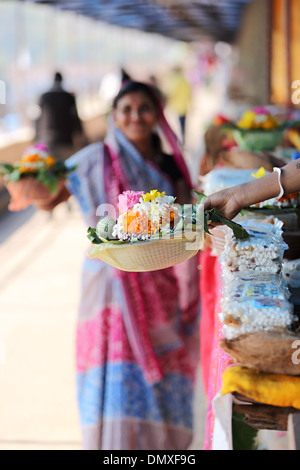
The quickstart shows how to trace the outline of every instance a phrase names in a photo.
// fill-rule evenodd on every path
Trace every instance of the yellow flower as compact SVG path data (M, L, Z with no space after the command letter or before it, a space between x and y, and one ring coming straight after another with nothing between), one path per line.
M276 118L271 114L255 112L255 110L248 110L243 114L241 118L237 123L237 127L244 129L262 129L266 130L273 129L280 126L280 124Z
M266 175L266 172L264 167L260 167L256 173L253 173L250 175L256 178L260 178Z
M149 192L151 193L146 193L142 195L143 199L143 202L153 202L156 198L161 197L163 197L165 194L165 192L163 192L161 193L156 190L153 190Z

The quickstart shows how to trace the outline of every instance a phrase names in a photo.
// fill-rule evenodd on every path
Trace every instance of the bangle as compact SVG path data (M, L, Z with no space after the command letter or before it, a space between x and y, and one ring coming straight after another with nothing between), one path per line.
M279 196L278 194L277 199L280 199L284 194L284 190L281 183L281 169L277 167L274 167L273 170L273 172L277 172L278 176L278 182L280 189Z

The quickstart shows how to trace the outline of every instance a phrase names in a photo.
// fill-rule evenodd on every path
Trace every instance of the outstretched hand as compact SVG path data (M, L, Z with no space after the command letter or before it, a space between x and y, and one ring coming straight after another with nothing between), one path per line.
M204 210L208 210L214 208L218 209L224 216L231 220L238 214L243 207L241 206L236 197L234 186L217 192L206 197L204 201Z
M48 189L40 182L32 178L25 178L16 182L11 181L6 183L6 186L10 194L11 199L8 207L10 211L18 211L26 209L29 205L33 204L40 209L50 211L58 204L63 201L67 200L70 195L62 179L60 182L56 194L51 195Z

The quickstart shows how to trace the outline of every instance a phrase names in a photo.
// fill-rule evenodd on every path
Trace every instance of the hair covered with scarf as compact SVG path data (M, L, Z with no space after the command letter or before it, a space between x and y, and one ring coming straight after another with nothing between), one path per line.
M142 93L147 96L156 108L158 115L158 124L162 132L172 151L172 155L186 182L189 188L193 189L191 178L184 157L180 148L180 144L176 135L166 120L163 110L163 105L157 92L152 85L137 81L127 80L123 84L118 93L115 97L112 104L112 108L115 110L121 98L130 93Z

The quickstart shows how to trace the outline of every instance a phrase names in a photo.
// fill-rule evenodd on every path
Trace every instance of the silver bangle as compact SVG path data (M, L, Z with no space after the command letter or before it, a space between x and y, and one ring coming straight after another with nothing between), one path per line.
M280 189L279 196L278 194L277 199L280 199L284 194L284 190L281 183L281 169L277 167L274 167L273 170L273 172L277 172L278 178L278 182Z

